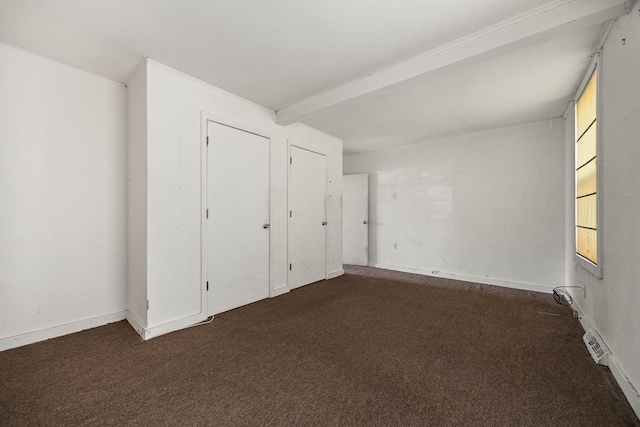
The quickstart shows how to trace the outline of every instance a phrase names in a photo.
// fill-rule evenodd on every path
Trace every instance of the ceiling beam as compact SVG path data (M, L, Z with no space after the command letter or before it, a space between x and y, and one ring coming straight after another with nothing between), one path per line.
M382 70L302 101L276 112L277 124L286 125L305 120L366 100L408 80L463 61L487 59L498 54L502 55L520 49L525 48L555 37L616 18L630 11L635 1L613 0L555 0L540 7L444 45Z

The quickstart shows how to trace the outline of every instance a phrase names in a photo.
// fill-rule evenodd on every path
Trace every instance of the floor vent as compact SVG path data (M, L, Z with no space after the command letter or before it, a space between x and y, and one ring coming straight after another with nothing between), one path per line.
M584 341L592 357L596 363L603 365L607 365L607 359L606 357L609 351L604 342L597 332L593 328L592 330L587 331L583 337L583 341Z

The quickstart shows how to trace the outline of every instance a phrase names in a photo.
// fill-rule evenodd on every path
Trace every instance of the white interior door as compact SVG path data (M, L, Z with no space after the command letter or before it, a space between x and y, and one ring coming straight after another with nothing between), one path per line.
M343 262L346 264L361 265L365 266L368 265L368 174L359 174L355 175L343 175Z
M326 220L327 198L327 187L326 156L321 154L300 148L292 145L290 151L289 198L289 283L291 289L321 280L326 279L326 232L328 224Z
M269 150L270 139L214 122L208 122L207 175L207 279L209 283L208 302L209 316L219 313L269 297Z

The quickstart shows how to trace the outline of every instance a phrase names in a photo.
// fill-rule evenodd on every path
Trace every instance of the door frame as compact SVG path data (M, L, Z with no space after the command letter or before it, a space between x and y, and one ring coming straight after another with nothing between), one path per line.
M207 261L208 251L206 213L207 208L208 182L208 164L207 147L208 123L212 122L256 135L267 139L269 146L269 160L268 158L269 172L269 214L268 223L271 224L272 218L276 218L274 213L272 177L273 169L271 166L272 156L272 142L274 138L273 133L230 118L210 113L205 111L201 111L201 133L200 137L201 155L201 172L200 177L201 181L200 228L201 270L200 278L201 286L201 310L208 318L208 301L207 280L208 274ZM273 266L272 229L270 226L269 231L269 296L274 297L273 282L274 267Z
M325 219L327 222L325 229L325 280L329 279L328 275L329 255L328 244L329 228L333 225L328 221L329 205L329 157L327 151L315 145L302 143L288 138L287 143L287 149L288 159L292 158L291 146L325 156L326 161L325 166ZM291 262L290 243L291 234L290 229L290 218L287 214L287 290L292 290L290 279L290 271L288 266ZM287 162L287 213L289 212L291 205L291 162Z

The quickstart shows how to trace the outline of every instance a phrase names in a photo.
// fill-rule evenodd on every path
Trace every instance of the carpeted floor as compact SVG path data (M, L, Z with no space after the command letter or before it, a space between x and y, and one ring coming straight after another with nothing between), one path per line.
M608 369L594 364L582 341L582 329L569 308L556 305L550 295L360 267L348 267L345 276L303 287L277 298L262 301L217 316L211 324L183 330L144 343L125 321L0 353L0 425L313 425L410 426L414 425L557 426L638 426L638 421Z

